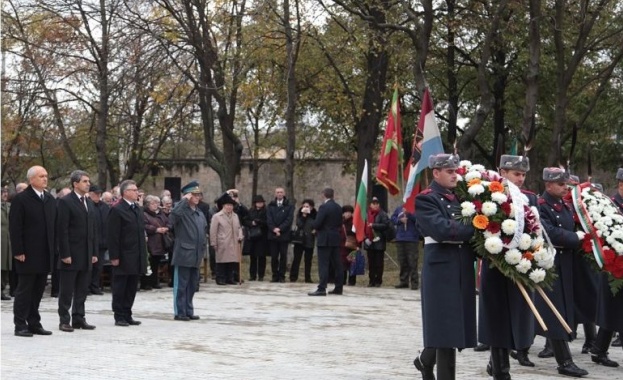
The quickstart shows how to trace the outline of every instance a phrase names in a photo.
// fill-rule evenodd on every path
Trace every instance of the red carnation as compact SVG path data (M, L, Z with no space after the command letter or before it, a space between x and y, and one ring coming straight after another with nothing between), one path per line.
M490 221L486 230L493 234L500 232L501 228L501 224L498 222L496 222Z
M604 261L604 265L608 266L614 264L615 260L616 259L617 259L615 252L612 250L604 247L603 251ZM618 256L620 257L618 258L623 257L623 256Z
M609 264L604 266L605 269L612 274L615 278L619 279L623 279L623 256L618 256Z
M510 216L512 207L510 202L506 202L500 205L500 206L503 212L508 216Z
M511 244L509 243L512 241L512 237L505 236L501 238L503 239L502 240L505 245Z
M586 234L583 240L582 241L582 249L587 253L592 253L592 247L590 234Z
M481 212L482 204L482 202L478 200L473 200L472 202L475 206L475 208L477 212Z
M458 167L460 168L456 169L456 173L462 176L464 176L466 172L466 168L464 167Z

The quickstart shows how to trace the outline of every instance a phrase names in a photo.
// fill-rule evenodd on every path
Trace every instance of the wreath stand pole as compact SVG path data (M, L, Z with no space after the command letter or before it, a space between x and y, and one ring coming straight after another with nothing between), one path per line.
M545 323L540 314L536 308L532 300L528 294L524 286L519 282L515 282L534 315L536 319L540 325L543 331L548 331L548 329Z
M238 242L239 264L239 273L238 271L239 279L239 285L242 285L242 257L243 259L242 252L242 242Z
M559 312L555 307L549 298L540 286L535 286L536 289L555 315L567 333L571 334L572 330Z

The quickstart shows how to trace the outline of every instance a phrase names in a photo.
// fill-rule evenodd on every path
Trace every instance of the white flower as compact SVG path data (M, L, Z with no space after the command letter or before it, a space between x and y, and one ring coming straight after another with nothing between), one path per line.
M503 244L502 240L498 237L492 236L494 237L487 238L485 241L484 246L486 250L492 254L496 254L500 253L503 249Z
M623 255L623 243L616 242L611 244L612 247L618 255Z
M471 202L467 201L461 203L461 212L463 216L468 217L473 215L476 213L476 209L475 205Z
M517 222L511 219L507 219L502 222L501 227L502 230L505 234L510 235L514 235L517 224Z
M523 251L530 249L530 248L532 244L532 239L530 235L525 233L523 233L520 238L518 248L521 250L525 250Z
M481 210L484 215L489 216L495 215L497 211L497 207L496 203L489 201L484 201L482 205Z
M490 237L498 237L502 234L500 232L494 233L491 232L487 230L484 230L483 233L483 237L486 239Z
M508 201L508 198L504 193L500 192L495 192L491 194L491 200L499 204L502 204Z
M526 273L531 269L532 265L530 261L524 258L522 258L519 263L515 266L516 270L521 273Z
M464 177L467 182L471 181L473 179L481 179L481 173L476 171L470 171L466 173Z
M492 183L490 181L486 181L484 179L481 183L481 185L485 187L490 187L488 186Z
M483 165L477 164L471 166L470 171L475 171L482 172L486 171L485 167Z
M544 239L542 237L538 237L534 239L533 239L531 247L532 249L536 249L542 247L544 243Z
M539 283L541 282L545 279L546 275L546 271L542 269L539 268L532 270L529 275L529 278L535 283Z
M517 264L521 261L522 257L522 253L518 250L514 248L509 250L505 253L505 260L508 264L512 265L516 265Z
M479 184L475 184L477 185L470 186L468 189L468 193L473 196L479 195L483 193L485 190L483 186Z
M472 164L469 160L461 160L459 164L460 167L463 167L468 170L469 169L471 168Z

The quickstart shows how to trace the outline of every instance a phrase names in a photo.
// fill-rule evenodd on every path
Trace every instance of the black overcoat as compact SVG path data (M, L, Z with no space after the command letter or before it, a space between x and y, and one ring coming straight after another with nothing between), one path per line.
M545 192L539 199L539 212L542 224L556 250L555 265L558 277L554 282L551 290L545 290L546 294L572 329L575 323L574 275L574 256L580 245L580 239L574 231L575 227L572 211L561 199L556 198ZM552 311L540 296L535 296L535 304L548 328L547 332L543 331L538 323L535 327L536 333L551 339L564 340L569 341L571 337L564 329Z
M110 209L108 220L108 245L110 260L120 259L119 265L113 268L113 274L118 275L137 275L146 273L147 263L147 258L146 237L144 225L143 210L137 206L133 211L127 201L123 199Z
M312 225L313 229L315 229L317 234L316 243L318 247L339 247L341 242L340 237L340 230L342 227L342 210L340 205L336 203L333 199L329 199L320 206Z
M292 225L294 216L294 205L290 204L289 200L284 197L281 205L279 207L276 199L270 202L267 208L267 216L268 240L275 240L283 242L288 242L290 241ZM278 236L272 232L275 227L280 228L280 235Z
M14 261L17 274L36 274L49 273L52 267L56 248L55 236L56 206L56 200L46 191L42 201L32 187L28 186L24 191L16 195L12 201L9 216L9 221L12 253L14 257L25 253L26 257L25 262Z
M597 311L596 324L608 330L623 333L623 290L619 290L617 294L613 296L608 283L608 275L605 273L601 273L600 278L597 300Z
M83 271L92 269L92 257L97 257L99 252L98 245L98 240L97 217L94 203L88 198L86 199L88 208L88 212L74 191L57 201L57 237L59 257L57 264L58 270L78 270ZM71 264L65 264L60 260L71 256Z
M421 289L424 346L432 348L464 348L476 346L476 304L474 267L475 255L468 242L475 232L471 225L466 225L455 219L460 213L460 202L456 196L433 181L430 186L416 197L416 217L418 229L425 239Z
M534 341L534 316L525 299L516 284L494 267L490 267L488 260L483 260L481 272L481 278L479 298L478 329L478 340L482 343L494 347L513 349L528 349ZM526 195L530 206L537 206L537 195L522 188L522 192ZM534 292L528 291L529 297L534 300Z

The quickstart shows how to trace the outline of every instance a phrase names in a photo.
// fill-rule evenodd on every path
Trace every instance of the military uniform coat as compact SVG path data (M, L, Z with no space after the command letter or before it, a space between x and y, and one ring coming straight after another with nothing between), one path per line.
M115 206L111 208L108 218L108 237L107 241L108 245L110 260L119 259L119 265L113 268L113 274L120 275L136 275L145 274L147 269L147 259L146 236L145 232L143 212L141 208L136 206L133 210L125 199L121 199Z
M24 262L15 261L15 269L18 274L40 274L49 273L52 267L56 248L55 233L56 211L56 201L48 192L44 192L44 200L40 198L32 187L28 186L25 190L15 196L11 203L11 207L9 215L9 230L11 238L11 249L14 257L25 253L26 258Z
M539 211L542 224L552 243L556 248L555 266L558 277L553 284L552 290L543 289L547 295L568 324L573 328L575 324L574 269L574 256L580 245L580 240L574 231L575 227L572 211L565 203L545 192L539 199ZM537 308L548 328L547 332L543 331L539 324L535 326L537 334L553 339L570 341L570 336L564 329L554 314L541 297L537 296L534 301Z
M241 242L244 237L238 215L234 211L230 214L221 211L214 215L211 221L210 232L210 244L215 247L216 255L216 263L222 263L239 262L241 258L239 250Z
M474 234L474 228L455 219L460 213L460 202L454 195L434 181L431 186L417 196L415 213L419 231L426 241L424 248L424 260L422 268L422 281L421 285L424 346L430 348L464 348L476 346L476 303L474 265L475 255L468 242Z
M98 235L95 205L88 197L86 199L88 211L75 192L72 192L57 201L57 236L59 256L57 267L60 270L71 270L84 271L91 270L92 266L92 257L97 257L99 252L98 245ZM71 264L65 264L60 260L71 257Z
M175 238L172 261L172 265L178 266L200 268L205 253L206 245L206 236L207 222L205 216L198 207L193 210L189 205L187 199L184 198L175 205L169 217L169 221L173 227L175 234Z
M535 319L526 301L515 283L490 264L487 260L483 259L480 285L478 323L478 340L484 344L495 347L519 350L529 348L534 340L534 327ZM537 206L537 195L522 188L522 193L526 194L530 206ZM533 292L527 292L533 300L534 298Z

